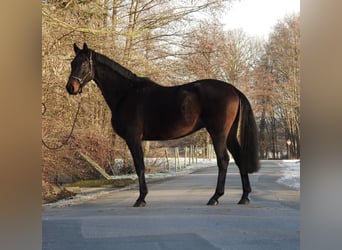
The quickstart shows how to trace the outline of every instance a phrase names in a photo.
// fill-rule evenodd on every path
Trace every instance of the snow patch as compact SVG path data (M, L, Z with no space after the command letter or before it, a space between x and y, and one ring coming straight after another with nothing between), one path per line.
M282 171L283 177L279 178L276 183L279 183L295 189L300 191L300 160L284 160L278 164L282 167Z

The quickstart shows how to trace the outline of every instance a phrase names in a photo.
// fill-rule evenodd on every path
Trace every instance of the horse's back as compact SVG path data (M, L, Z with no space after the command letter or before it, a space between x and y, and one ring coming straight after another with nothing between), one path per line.
M202 79L204 80L199 80L191 83L188 85L193 85L202 98L204 98L211 101L213 99L221 98L225 99L236 95L236 88L232 85L229 83L223 81L212 79Z

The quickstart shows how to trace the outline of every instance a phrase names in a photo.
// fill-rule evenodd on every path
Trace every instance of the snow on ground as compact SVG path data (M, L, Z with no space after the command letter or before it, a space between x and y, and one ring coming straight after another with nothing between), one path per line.
M297 190L300 190L300 160L284 160L278 164L282 167L282 173L284 176L278 179L277 182L278 183L288 186Z

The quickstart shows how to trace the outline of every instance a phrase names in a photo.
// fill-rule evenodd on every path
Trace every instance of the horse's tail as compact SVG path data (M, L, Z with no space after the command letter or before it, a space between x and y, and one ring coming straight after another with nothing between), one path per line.
M234 136L236 136L237 141L239 145L239 153L238 155L239 159L235 159L235 161L240 163L239 166L241 171L247 171L247 173L252 173L258 171L260 167L259 162L259 151L258 144L257 127L254 115L250 104L247 98L243 93L236 89L237 92L240 98L240 105L238 114L233 126L236 132Z

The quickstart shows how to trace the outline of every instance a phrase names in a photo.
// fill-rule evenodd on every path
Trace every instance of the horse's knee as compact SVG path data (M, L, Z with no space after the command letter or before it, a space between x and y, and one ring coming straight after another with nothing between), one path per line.
M223 154L221 157L217 157L218 166L220 169L227 170L230 159L228 154L227 153Z

